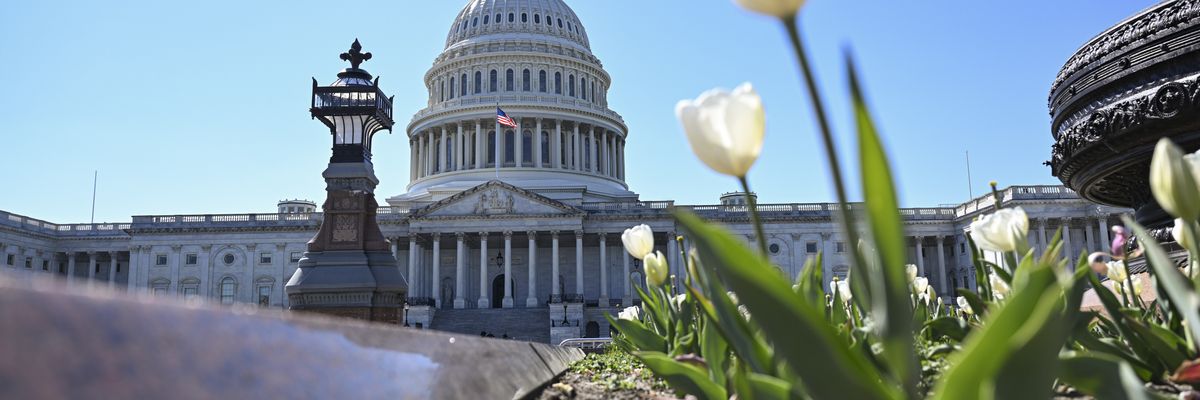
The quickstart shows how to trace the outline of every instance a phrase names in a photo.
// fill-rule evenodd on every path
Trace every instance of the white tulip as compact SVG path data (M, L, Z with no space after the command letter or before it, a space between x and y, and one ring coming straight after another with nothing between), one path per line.
M973 310L968 302L965 297L959 296L956 300L957 305L962 312L969 315L973 314Z
M928 278L922 277L916 277L913 282L913 288L915 293L924 293L929 286Z
M681 100L676 107L676 115L682 124L692 150L708 167L720 173L736 177L744 177L761 153L765 127L765 114L760 98L749 83L744 83L732 92L716 89L705 92L695 100Z
M647 224L641 224L625 230L621 237L624 246L627 252L633 257L640 260L644 258L653 251L654 244L653 232Z
M1132 277L1131 283L1133 287L1133 291L1135 296L1140 296L1142 292L1142 279L1140 275Z
M908 282L912 283L917 276L918 272L917 266L913 264L908 264L905 266L905 270Z
M643 261L643 267L646 281L649 286L661 286L666 282L668 275L668 265L665 257L659 250L654 253L647 254Z
M734 0L734 3L750 11L771 16L783 18L788 18L793 17L804 3L804 0Z
M1019 244L1026 241L1029 223L1027 215L1020 207L1003 209L974 221L970 225L971 237L980 248L993 251L1017 251Z
M837 281L836 283L839 296L844 305L848 305L852 299L853 296L848 280L843 280L841 281Z
M1179 245L1188 250L1192 249L1194 245L1194 239L1188 229L1184 229L1185 220L1181 219L1176 219L1171 230L1172 236Z
M1168 139L1163 137L1156 145L1150 165L1150 174L1149 178L1151 190L1162 209L1174 216L1191 221L1200 219L1200 185L1197 181L1197 175L1200 171L1196 155L1184 156L1181 149Z
M1107 277L1111 280L1115 282L1124 282L1128 278L1127 273L1122 263L1118 261L1114 261L1107 263Z
M632 307L627 307L620 311L617 318L624 320L629 320L640 321L640 306L630 306Z
M684 294L679 294L671 298L671 301L675 308L682 308L683 303L686 299L686 295Z
M1010 291L1009 285L1002 279L998 276L993 274L989 277L989 281L991 285L994 296L1000 299L1004 299Z

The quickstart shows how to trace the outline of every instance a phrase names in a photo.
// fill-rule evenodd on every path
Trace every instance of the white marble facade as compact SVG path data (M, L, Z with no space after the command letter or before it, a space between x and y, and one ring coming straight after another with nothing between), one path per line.
M661 250L671 258L673 275L684 275L673 238L680 231L668 214L671 208L686 208L751 240L753 231L740 196L726 194L714 205L676 205L670 201L642 201L626 184L625 149L630 132L620 115L607 107L611 78L591 50L584 25L562 0L471 0L452 23L444 48L424 78L428 92L427 107L416 112L406 129L410 150L410 170L381 172L384 181L409 175L408 192L390 197L377 218L410 285L408 318L428 326L437 310L480 308L546 308L548 303L574 305L570 312L551 307L548 326L562 332L553 322L564 318L604 324L600 311L631 303L631 282L642 282L639 267L621 248L620 232L642 222L653 227ZM0 271L61 275L74 285L107 285L139 295L154 295L287 308L283 288L322 218L313 202L285 200L270 214L134 216L129 224L57 224L0 211ZM990 194L954 207L902 209L911 245L909 256L942 295L974 284L963 236L970 221L991 206ZM795 204L761 204L771 257L784 275L794 278L809 257L824 251L826 278L847 273L846 244L835 227L831 203ZM1032 218L1030 242L1039 248L1058 227L1067 227L1068 254L1105 249L1109 228L1125 210L1089 204L1062 186L1014 186L1001 192L1006 202L1024 207ZM496 126L496 107L502 107L519 127Z

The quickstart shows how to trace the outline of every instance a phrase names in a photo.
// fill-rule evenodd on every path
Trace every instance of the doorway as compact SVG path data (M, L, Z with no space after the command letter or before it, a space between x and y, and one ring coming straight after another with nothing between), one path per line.
M504 292L503 285L505 278L505 274L500 274L494 278L492 284L491 307L494 308L502 308L503 304ZM515 280L510 283L510 291L514 298L516 297Z

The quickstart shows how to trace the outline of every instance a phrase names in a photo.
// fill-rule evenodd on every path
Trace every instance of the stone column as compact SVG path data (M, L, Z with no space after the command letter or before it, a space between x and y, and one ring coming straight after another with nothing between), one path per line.
M1099 235L1101 242L1099 247L1099 251L1112 252L1111 245L1111 240L1109 234L1108 219L1108 215L1101 215L1098 219L1099 227Z
M461 309L466 307L465 298L465 281L467 273L465 264L466 260L465 233L459 232L455 233L457 246L456 250L456 280L454 304L453 307L456 309Z
M480 295L477 306L479 308L488 308L489 306L488 290L487 279L488 275L487 271L488 265L487 247L488 243L488 233L484 232L479 232L480 242Z
M608 163L609 157L608 134L608 130L602 130L600 135L601 139L600 143L601 157L601 167L599 170L602 174L606 175L612 175Z
M523 167L523 157L524 153L523 140L523 123L519 118L516 122L518 128L515 128L514 141L515 154L514 155L514 162L516 167Z
M542 153L543 153L541 137L542 137L542 119L537 117L535 127L536 131L532 137L533 145L533 151L534 168L542 168Z
M426 293L424 289L423 279L425 274L424 269L425 250L423 245L418 240L416 244L414 276L411 285L409 296L418 297L426 297Z
M180 256L181 245L171 245L171 251L168 260L170 266L171 282L169 290L169 294L174 295L179 292L180 268L181 261ZM252 284L253 269L255 264L254 255L254 247L249 245L250 255L247 260L247 277L246 281L242 283L242 287Z
M580 142L579 125L577 121L574 125L574 130L572 138L573 143L572 150L572 169L574 170L583 171L581 159L582 151L582 146Z
M1072 246L1070 232L1070 228L1071 218L1061 218L1062 233L1062 237L1064 256L1068 261L1068 267L1073 273L1074 269L1074 259L1075 255Z
M426 154L425 147L425 137L424 132L419 132L417 135L418 148L417 152L418 164L418 177L424 177L427 170Z
M608 278L607 270L608 268L606 253L607 248L606 233L599 233L599 241L600 245L599 250L600 278L600 286L599 303L600 307L609 307Z
M510 231L503 232L504 238L504 252L506 256L504 260L504 278L503 282L504 296L502 302L502 308L512 308L514 304L513 300L512 285L513 280L512 275L512 258L513 258L511 242L512 232Z
M432 236L432 269L429 282L431 285L431 294L434 299L435 308L440 308L442 307L440 295L440 247L440 233L434 233Z
M211 291L213 288L213 282L210 282L211 278L211 255L212 245L208 244L200 245L201 251L198 256L200 264L202 277L209 278L202 281L200 292L199 294L205 298L211 298ZM141 271L148 271L148 263L142 265ZM148 274L144 274L146 282L144 284L148 286ZM146 251L150 250L147 246Z
M72 286L75 282L76 278L75 273L76 253L72 251L66 252L68 259L68 276L67 278L68 286Z
M504 161L503 157L504 153L502 151L503 147L503 141L504 135L500 128L502 127L495 124L495 145L494 149L495 161L495 165L502 167Z
M92 285L95 278L96 269L97 263L96 256L96 252L92 251L87 252L88 258L88 286ZM22 255L20 262L23 263L23 255Z
M678 276L676 271L679 268L677 243L675 239L677 237L677 233L672 231L667 233L667 251L668 253L666 258L669 264L668 271L668 281L674 283L673 277Z
M920 236L915 236L916 258L918 270L918 276L926 276L925 272L923 252L923 245L924 237Z
M281 307L285 304L284 300L286 299L285 288L286 282L290 279L290 275L287 275L287 269L290 259L285 252L286 248L286 243L275 243L275 254L273 258L273 267L277 266L280 279L272 286L271 302ZM392 251L393 258L397 252ZM272 304L267 305L272 307Z
M441 135L440 142L437 147L437 158L439 162L438 169L438 173L446 173L449 164L447 159L448 141L448 133L444 125L441 129Z
M945 255L944 246L945 237L940 235L936 237L937 241L938 261L939 285L938 292L941 297L949 294L946 282Z
M575 244L576 256L576 277L575 288L574 288L578 295L583 296L584 292L583 287L584 276L583 273L583 240L584 234L582 230L575 231L576 240Z
M561 295L560 288L559 250L558 231L551 231L552 245L552 253L551 257L552 265L552 282L551 295Z
M630 266L631 256L622 243L623 266L622 285L623 289L622 298L622 305L626 307L632 305L632 289L630 275L631 277Z
M562 169L562 141L561 120L555 119L555 132L554 137L551 143L552 158L551 163L555 169Z
M1097 247L1095 245L1094 235L1092 232L1092 227L1088 218L1084 218L1083 221L1084 222L1083 226L1085 241L1085 250L1089 253L1096 251Z
M254 270L257 263L257 244L248 244L246 251L247 267L244 272L243 279L237 286L241 298L245 301L256 303L256 298L254 294ZM172 295L178 292L178 276L177 269L173 271L172 286ZM173 245L173 255L178 258L178 252ZM178 260L173 265L179 264ZM235 295L235 302L238 300Z
M118 253L114 251L108 252L110 259L108 275L107 279L108 285L111 288L115 286L116 272L118 260L117 259Z
M526 304L528 308L536 307L538 302L536 292L537 281L536 276L537 269L536 244L536 231L527 231L528 241L528 284Z
M1039 255L1044 254L1048 247L1046 232L1047 218L1038 218L1039 226L1038 235L1038 239L1040 246L1038 253Z
M407 296L414 297L418 297L416 294L416 270L418 251L417 236L409 234L408 265L407 270L408 274L406 278L410 286L410 290Z
M588 160L589 172L594 173L598 173L598 161L596 155L600 153L597 148L597 144L595 140L595 132L597 127L593 126L588 131L588 147L587 145L588 153L586 159Z
M457 129L457 138L456 136L454 155L455 153L455 170L464 170L467 163L464 155L466 147L464 141L464 135L462 123L455 122Z
M475 154L475 169L483 169L485 165L484 159L486 154L486 136L483 131L482 120L476 120L476 131Z
M128 294L132 295L136 293L138 272L142 268L140 258L141 246L131 246L129 250L129 260L127 282L127 286L126 290Z

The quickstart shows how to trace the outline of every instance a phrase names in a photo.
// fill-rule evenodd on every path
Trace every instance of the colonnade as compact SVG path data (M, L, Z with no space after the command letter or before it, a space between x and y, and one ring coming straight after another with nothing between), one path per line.
M513 238L518 234L511 231L467 233L466 232L417 234L407 237L407 276L409 284L409 297L419 305L430 305L440 308L489 308L538 307L547 302L583 302L585 290L596 289L599 293L597 300L601 306L608 306L610 290L608 259L610 251L619 251L623 258L621 276L630 277L631 258L622 246L609 250L609 233L588 233L578 230L572 232L550 231L526 231L523 238ZM524 267L526 274L526 282L515 282L513 261L516 255L514 251L526 253ZM573 239L574 264L561 266L562 241ZM584 251L584 238L598 242L598 257L585 262ZM492 292L493 268L497 268L504 278L502 284L503 296ZM621 304L630 304L632 291L630 279L622 278ZM448 268L454 268L453 297L442 293L443 281L449 277ZM538 278L539 268L544 268L549 263L550 288L542 287ZM468 289L472 267L478 268L478 297ZM585 269L598 269L599 282L586 288ZM549 238L549 261L539 259L539 242ZM574 284L560 281L565 268L574 268ZM391 239L393 253L400 259L402 237L395 237ZM443 265L445 250L453 251L453 261ZM526 248L514 250L513 243L522 239L526 240ZM514 291L518 285L526 289L524 298L518 298ZM470 252L478 249L478 264L472 263ZM444 250L443 240L453 244ZM493 304L493 298L500 298L500 304Z
M599 125L556 119L532 118L516 118L517 128L499 126L494 119L459 121L431 127L412 133L410 140L410 181L448 172L492 168L496 168L498 161L501 168L543 168L583 172L623 180L625 175L624 154L625 139L623 133Z
M91 283L103 282L111 287L116 286L122 258L128 259L130 253L121 251L71 251L65 252L49 251L33 248L26 248L19 245L0 243L0 254L3 258L0 262L5 268L66 276L68 284L75 284L81 277L77 272L77 268L86 268L87 281ZM78 259L80 254L86 255L85 261L81 263ZM128 267L128 260L124 263Z

